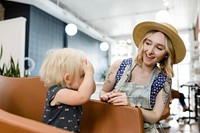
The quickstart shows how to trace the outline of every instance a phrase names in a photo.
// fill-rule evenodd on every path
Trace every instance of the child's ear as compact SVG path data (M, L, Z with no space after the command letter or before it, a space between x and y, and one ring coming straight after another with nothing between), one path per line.
M65 74L64 77L64 82L68 84L70 84L70 75L69 74Z

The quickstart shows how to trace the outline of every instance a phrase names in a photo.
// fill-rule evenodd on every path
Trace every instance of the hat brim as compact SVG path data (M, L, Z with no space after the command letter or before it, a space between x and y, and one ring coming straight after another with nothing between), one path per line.
M174 64L176 64L182 61L184 58L186 54L186 49L184 44L182 40L178 34L173 30L165 25L164 25L160 23L148 21L147 22L143 22L139 24L134 28L133 33L133 39L135 43L136 46L138 47L141 40L142 40L146 33L152 30L155 30L160 31L168 36L172 42L173 48L174 46L175 55L175 59Z

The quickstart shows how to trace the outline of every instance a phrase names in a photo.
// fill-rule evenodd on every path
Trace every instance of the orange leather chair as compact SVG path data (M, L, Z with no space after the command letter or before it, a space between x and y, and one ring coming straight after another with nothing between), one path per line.
M33 120L23 117L7 112L1 109L0 110L0 132L3 133L70 133L70 132L47 125Z
M127 106L116 106L103 102L96 100L90 100L90 101L83 105L83 111L84 113L80 123L81 125L81 130L80 128L81 133L144 133L143 120L142 111L138 108L134 108Z
M8 77L0 76L0 132L13 133L63 133L67 133L67 131L60 129L41 123L42 114L45 101L46 97L46 92L47 88L45 87L43 82L41 82L39 77L17 78ZM144 133L143 123L143 119L142 115L141 110L137 108L133 108L125 106L115 106L99 101L91 100L83 105L83 116L80 123L81 129L81 133L123 133L121 132L130 133Z
M170 114L170 110L169 103L168 103L165 108L164 112L163 112L159 122L157 124L158 128L159 128L161 133L165 133L163 125L163 123L160 123L160 121L168 118ZM169 127L170 127L168 124L164 123L166 127L164 128Z
M39 77L18 78L14 78L10 77L0 76L0 108L8 112L24 117L41 122L45 99L46 99L46 92L47 88L45 87L43 82L42 81L41 82Z
M46 90L47 88L45 87L43 82L41 82L39 77L19 78L14 78L10 77L0 76L0 132L5 133L69 133L65 130L59 129L49 125L41 123L42 114L46 95Z

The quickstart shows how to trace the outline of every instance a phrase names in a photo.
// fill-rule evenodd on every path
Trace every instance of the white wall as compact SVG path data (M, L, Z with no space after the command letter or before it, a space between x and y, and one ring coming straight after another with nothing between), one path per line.
M24 66L25 48L25 33L26 19L22 17L18 17L18 18L11 19L2 21L0 21L0 47L2 44L3 48L3 55L0 64L1 65L4 63L8 64L12 55L13 58L15 63L15 65L18 61L20 66L20 72L22 77L24 74Z
M91 99L99 100L99 93L102 87L104 82L96 82L96 91L92 94Z

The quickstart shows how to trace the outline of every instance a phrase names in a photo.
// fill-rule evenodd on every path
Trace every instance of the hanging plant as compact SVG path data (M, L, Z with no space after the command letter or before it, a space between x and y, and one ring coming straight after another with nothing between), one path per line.
M1 68L0 66L0 75L4 76L13 77L20 77L20 74L19 63L17 62L16 66L15 63L11 55L9 65L6 65L4 62ZM3 55L3 48L1 44L0 55L0 62L1 60L1 59Z

